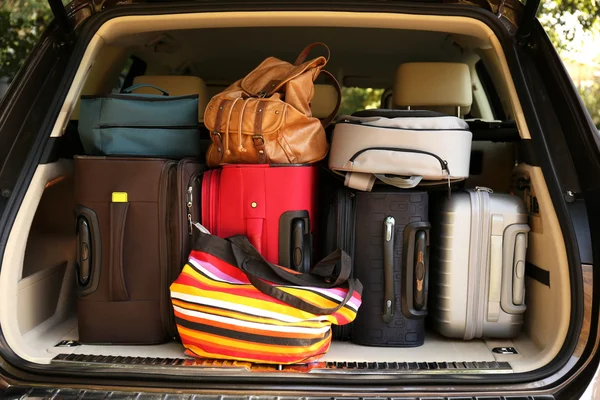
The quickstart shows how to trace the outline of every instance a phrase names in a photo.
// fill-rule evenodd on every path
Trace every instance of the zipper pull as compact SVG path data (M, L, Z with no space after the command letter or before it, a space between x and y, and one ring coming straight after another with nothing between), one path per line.
M186 196L187 204L187 208L190 209L191 209L193 200L193 196L192 191L193 190L192 186L189 186L187 190L187 198Z
M188 186L186 197L186 204L188 211L187 215L188 225L188 231L189 235L193 235L193 229L192 214L193 196L192 192L193 188L192 186Z
M447 161L445 160L443 160L443 170L446 170L448 175L450 175L449 166Z
M450 173L448 164L447 160L442 160L442 173L445 169L447 175L447 179L448 195L447 199L450 200L451 196L451 184Z
M192 224L194 225L193 226L197 228L201 233L208 234L210 235L211 234L209 230L205 227L199 223L197 222Z

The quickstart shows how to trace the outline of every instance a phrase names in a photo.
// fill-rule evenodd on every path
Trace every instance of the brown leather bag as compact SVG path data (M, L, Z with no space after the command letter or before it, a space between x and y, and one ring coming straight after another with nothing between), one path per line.
M272 57L268 58L244 78L236 82L224 91L213 97L205 110L204 123L211 133L212 143L207 152L207 165L213 167L229 163L253 164L257 163L286 164L297 164L314 163L324 158L329 150L324 128L330 123L337 113L341 98L341 91L338 83L329 72L322 70L329 58L329 50L324 43L313 43L304 49L293 64ZM320 73L324 73L334 85L338 93L338 103L331 115L322 121L311 115L311 102L314 92L314 82ZM317 46L326 47L328 54L327 58L321 56L305 62L310 50Z

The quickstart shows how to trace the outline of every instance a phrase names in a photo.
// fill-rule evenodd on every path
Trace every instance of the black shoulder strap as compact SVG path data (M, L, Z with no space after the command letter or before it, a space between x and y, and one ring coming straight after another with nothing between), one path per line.
M267 261L250 243L245 236L235 236L226 240L231 243L233 253L236 259L237 266L245 273L252 284L263 293L301 310L318 315L326 315L334 313L340 309L351 299L355 292L362 293L362 285L356 279L350 278L351 260L348 254L339 249L318 263L313 269L313 274L297 274L290 272ZM295 286L310 286L320 288L330 288L337 287L347 284L348 292L343 300L338 306L331 308L322 308L286 292L267 282ZM335 265L339 262L341 269L339 276L332 276Z

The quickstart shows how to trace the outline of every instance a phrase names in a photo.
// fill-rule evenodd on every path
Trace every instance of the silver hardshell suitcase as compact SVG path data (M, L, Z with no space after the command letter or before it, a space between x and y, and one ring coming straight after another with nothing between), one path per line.
M430 297L431 301L430 311L435 329L445 336L467 340L484 337L497 338L510 338L516 336L521 330L525 308L525 267L528 236L527 211L521 199L513 195L492 193L490 189L478 187L474 190L453 193L451 197L432 209L432 224Z

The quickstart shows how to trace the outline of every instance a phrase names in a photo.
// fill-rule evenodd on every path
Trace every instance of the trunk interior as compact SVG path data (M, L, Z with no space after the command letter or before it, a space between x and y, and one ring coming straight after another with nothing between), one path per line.
M194 75L205 79L210 96L251 70L263 59L270 55L293 61L296 50L313 41L326 42L333 55L327 69L339 77L342 87L383 89L381 104L385 106L397 66L407 61L442 61L465 62L471 67L474 95L471 118L489 120L501 118L492 112L481 70L487 71L504 112L503 119L516 121L520 138L508 141L477 140L473 142L472 174L465 187L485 186L500 192L511 192L522 197L528 207L530 228L527 261L525 324L520 334L513 339L448 339L439 334L427 322L424 346L410 348L383 348L359 346L348 342L333 342L329 351L318 363L310 367L312 373L341 371L355 373L516 373L536 370L551 362L563 345L570 319L570 287L565 245L541 168L529 165L520 152L519 141L528 139L529 135L509 71L497 39L483 23L467 18L429 17L428 24L418 15L332 15L289 12L235 18L189 14L170 17L122 17L105 24L90 43L52 136L63 136L64 158L38 166L11 232L0 275L0 322L10 348L23 359L40 364L63 363L135 365L149 367L161 365L199 367L192 373L200 375L221 368L243 367L248 374L263 367L243 363L215 364L196 361L184 355L182 345L177 342L155 345L86 345L78 343L75 267L76 251L73 163L69 155L78 151L76 145L78 100L81 94L105 93L127 81L133 65L143 60L144 69L138 75ZM241 43L239 37L253 38ZM430 282L430 293L436 288Z

